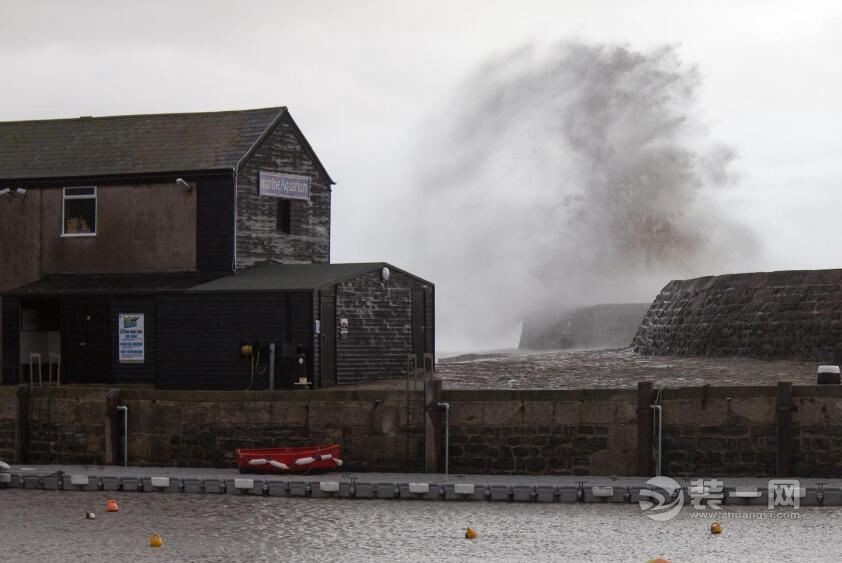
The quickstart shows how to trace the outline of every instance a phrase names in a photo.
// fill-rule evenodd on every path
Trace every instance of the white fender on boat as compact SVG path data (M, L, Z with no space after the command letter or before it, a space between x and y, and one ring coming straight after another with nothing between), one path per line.
M295 464L298 465L305 465L314 463L316 460L312 457L308 456L306 457L300 458L295 460Z
M10 466L6 463L1 460L0 461L0 472L2 472L6 473L10 472Z
M267 460L263 458L259 458L255 459L249 460L249 464L252 465L262 465L267 463Z
M285 471L289 470L289 467L285 464L279 461L273 460L269 460L268 464L278 469L284 470Z
M342 466L343 465L343 461L341 459L337 458L333 458L334 463L338 466Z
M320 460L324 461L328 460L333 459L333 458L332 454L321 454L319 457Z

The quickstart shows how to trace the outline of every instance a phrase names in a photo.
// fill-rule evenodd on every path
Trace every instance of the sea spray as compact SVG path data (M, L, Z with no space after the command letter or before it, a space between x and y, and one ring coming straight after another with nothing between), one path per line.
M684 63L673 45L639 53L627 46L566 41L548 48L524 47L486 62L464 81L457 94L428 120L418 147L418 169L415 175L416 209L424 217L421 237L434 268L430 275L437 283L438 326L447 341L466 346L513 345L519 321L536 311L551 315L570 307L595 303L648 301L670 278L720 272L757 251L756 238L716 202L716 190L734 183L735 149L711 139L696 102L702 75L696 67Z

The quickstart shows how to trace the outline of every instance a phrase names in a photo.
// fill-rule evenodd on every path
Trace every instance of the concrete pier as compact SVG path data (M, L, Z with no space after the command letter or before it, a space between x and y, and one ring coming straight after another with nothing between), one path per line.
M637 503L642 489L650 488L643 477L467 475L428 473L332 473L317 475L242 475L234 469L126 467L117 466L13 465L0 484L0 488L86 492L100 491L163 494L224 494L281 497L363 499L565 503L575 502L612 504ZM769 479L753 478L720 478L724 506L768 505ZM797 484L801 506L842 506L842 480L800 479ZM690 488L695 479L678 480L686 504L691 500Z

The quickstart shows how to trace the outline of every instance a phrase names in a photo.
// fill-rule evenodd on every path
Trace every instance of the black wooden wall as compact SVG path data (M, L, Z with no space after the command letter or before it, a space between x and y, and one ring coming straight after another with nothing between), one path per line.
M2 302L2 320L2 345L3 349L2 360L2 366L3 378L2 383L7 384L17 384L19 380L20 363L19 358L19 300L11 297L3 297Z
M254 294L184 295L162 296L158 297L157 323L157 379L160 388L247 389L264 389L268 387L268 353L261 354L259 369L267 371L264 375L256 374L252 382L249 359L240 358L240 345L244 342L277 343L279 356L283 343L304 345L308 354L308 373L312 373L312 293L282 293Z
M197 230L196 235L197 257L197 269L201 272L219 273L232 271L234 250L234 182L232 176L202 178L198 183L197 192Z
M425 352L434 353L434 296L432 287L415 278L399 272L393 272L388 282L382 281L378 270L341 283L337 287L337 319L336 323L337 345L337 382L341 384L355 383L370 379L398 377L405 373L407 368L407 355L414 353L412 322L412 289L424 291L426 304L425 315ZM340 318L347 318L349 323L348 334L343 336L340 329ZM418 367L424 367L420 361Z

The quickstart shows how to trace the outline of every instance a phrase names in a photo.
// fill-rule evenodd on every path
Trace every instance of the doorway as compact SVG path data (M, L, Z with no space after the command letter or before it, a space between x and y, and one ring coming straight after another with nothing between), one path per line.
M64 366L64 379L69 383L110 383L112 379L111 369L112 359L112 349L110 319L110 309L107 302L65 302L62 312L62 355Z

